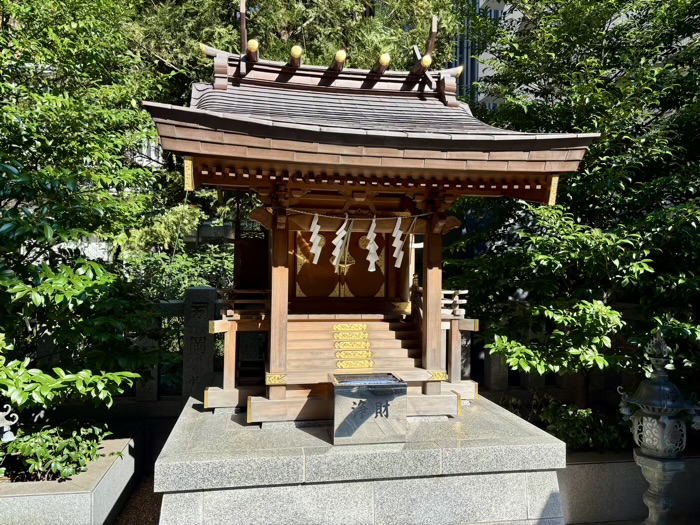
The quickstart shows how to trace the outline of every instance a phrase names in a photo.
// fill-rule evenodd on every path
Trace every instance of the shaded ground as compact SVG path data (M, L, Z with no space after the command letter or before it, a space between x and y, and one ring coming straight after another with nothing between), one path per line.
M162 494L153 493L154 483L153 473L146 473L139 481L133 492L127 501L123 509L115 521L115 525L157 525L160 517L160 511L162 498Z

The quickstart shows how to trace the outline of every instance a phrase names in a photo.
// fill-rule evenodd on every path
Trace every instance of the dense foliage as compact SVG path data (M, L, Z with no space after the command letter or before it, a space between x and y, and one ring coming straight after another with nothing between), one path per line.
M423 50L433 15L438 15L440 20L436 50L434 54L435 63L445 65L452 57L453 40L463 27L459 20L459 13L452 0L391 0L380 2L368 2L364 0L316 0L306 1L268 0L249 0L247 4L247 37L259 40L261 58L269 60L287 60L292 46L299 45L304 49L304 61L313 64L329 64L338 49L347 49L349 67L370 68L382 53L387 52L392 56L391 68L406 69L412 62L411 47L416 44ZM163 73L173 73L166 96L177 101L188 102L190 82L206 80L211 74L211 61L200 56L199 46L201 42L226 51L241 52L241 42L237 19L238 2L215 0L160 0L142 3L136 30L138 48Z
M589 408L582 409L574 405L566 404L550 395L533 390L531 397L524 401L518 398L509 396L502 396L497 400L500 405L565 442L570 451L611 451L628 450L632 445L632 436L628 424L615 415L604 417Z
M202 191L187 195L182 189L180 160L166 153L162 158L143 146L156 140L149 115L139 107L142 100L186 104L192 82L211 79L212 63L200 55L199 42L235 52L240 48L236 3L213 0L0 0L0 399L19 411L50 407L71 397L106 404L132 386L137 372L157 361L176 368L180 321L166 321L158 356L133 342L155 325L150 302L181 298L186 287L203 284L230 287L234 263L230 246L188 246L184 241L205 221L222 226L256 204L247 196L234 207L231 196ZM391 0L374 9L361 0L306 2L254 1L248 2L248 35L259 39L263 59L286 59L292 45L303 45L307 62L328 63L337 49L347 48L350 66L370 66L383 51L392 54L392 67L404 67L410 62L410 45L424 46L432 14L441 16L435 60L444 65L451 57L451 41L461 26L449 0L418 1ZM34 480L70 476L93 457L102 434L89 429L67 437L54 428L34 430L22 425L17 442L0 454L12 453L13 477L22 478L13 460L23 456Z
M480 86L488 98L504 102L494 111L478 108L481 117L498 126L530 132L600 132L577 173L567 175L559 184L559 207L536 207L520 202L466 200L454 210L465 218L467 235L452 248L457 252L471 250L472 259L454 262L457 285L470 288L472 313L486 321L488 347L516 370L565 373L608 368L642 371L645 366L642 347L653 331L662 330L673 347L676 378L691 378L700 362L700 274L700 148L700 4L693 0L555 0L547 2L516 0L500 24L482 23L479 27L493 57L487 62L492 73Z

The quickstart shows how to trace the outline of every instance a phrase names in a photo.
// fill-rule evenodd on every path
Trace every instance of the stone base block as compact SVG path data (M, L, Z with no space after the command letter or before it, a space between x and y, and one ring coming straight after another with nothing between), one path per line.
M444 525L458 524L509 525L564 525L555 472L533 473L507 473L367 481L293 485L165 494L161 514L161 525L278 525L408 525L417 524Z
M465 406L461 417L409 419L406 443L332 446L332 427L324 423L317 425L246 425L246 415L204 411L199 400L190 399L155 465L155 491L164 493L161 524L213 525L218 524L357 524L408 525L412 524L565 525L555 469L565 468L565 444L487 400L482 399Z

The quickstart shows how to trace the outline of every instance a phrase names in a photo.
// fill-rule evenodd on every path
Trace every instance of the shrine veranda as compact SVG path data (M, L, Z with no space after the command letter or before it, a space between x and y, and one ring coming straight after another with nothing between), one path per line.
M262 467L270 453L287 466L295 464L296 452L269 451L258 424L290 422L289 448L299 451L300 421L331 421L341 409L348 412L332 432L320 431L315 446L337 443L372 443L372 432L361 435L360 424L372 424L394 444L337 446L360 454L353 460L368 468L381 447L389 447L398 472L363 472L361 480L428 476L436 488L448 482L439 476L473 474L469 467L451 473L444 469L454 442L470 439L469 412L480 426L488 423L473 415L486 411L473 382L461 380L461 332L478 330L478 319L464 319L464 291L442 290L442 238L461 223L444 213L459 196L516 198L551 206L555 202L559 177L576 169L596 134L546 134L513 132L490 126L474 118L468 105L456 99L456 79L462 68L431 71L436 21L424 52L414 46L415 64L409 72L389 71L390 56L382 55L370 71L345 68L345 50L341 49L328 67L303 64L301 47L294 46L286 63L260 60L257 41L242 41L247 53L240 55L201 46L214 63L214 82L194 84L189 108L145 102L156 125L163 149L184 157L186 191L201 187L255 192L262 205L249 214L266 232L261 238L241 240L236 246L234 305L210 323L210 333L224 334L224 379L203 389L201 402L188 404L156 467L156 490L196 493L189 510L202 507L203 490L216 489L222 498L242 498L242 490L272 491L254 486L310 483L307 478L276 476L287 467L273 466L272 478L243 480L246 469ZM525 477L503 493L513 495L530 482L526 471L545 472L546 486L556 488L554 469L564 467L563 446L518 419L521 437L478 450L492 455L480 474L497 495L501 482L495 472L516 471ZM236 365L237 332L268 332L264 379L251 383ZM214 422L237 427L226 439L257 439L246 451L233 444L209 448L201 454L187 452L180 427L195 433ZM355 377L394 377L397 387L387 399L351 391L343 405L333 395L347 373ZM510 516L485 513L473 522L562 523L560 502L532 517L527 502ZM500 464L496 458L527 449L535 458L550 445L557 449L549 462ZM424 417L456 421L452 426L435 424L428 444L416 438L415 427ZM165 496L162 523L178 523L175 499ZM516 420L497 413L502 429ZM432 456L417 460L411 455L430 448ZM286 513L280 522L290 523L303 514ZM186 488L165 479L187 477ZM422 258L417 258L414 240L422 240ZM230 417L234 409L243 409L245 420ZM352 475L339 475L337 482L354 483ZM367 517L357 523L389 522ZM303 472L311 459L302 451ZM264 512L252 522L266 523ZM205 412L195 417L195 405ZM420 506L406 511L420 514ZM306 497L300 488L294 497Z

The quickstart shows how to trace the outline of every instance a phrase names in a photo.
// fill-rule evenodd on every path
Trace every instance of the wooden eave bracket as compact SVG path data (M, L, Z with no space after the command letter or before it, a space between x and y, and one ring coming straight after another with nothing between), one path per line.
M257 208L250 213L249 216L250 219L258 223L266 229L269 230L273 229L274 219L273 214L265 208Z

